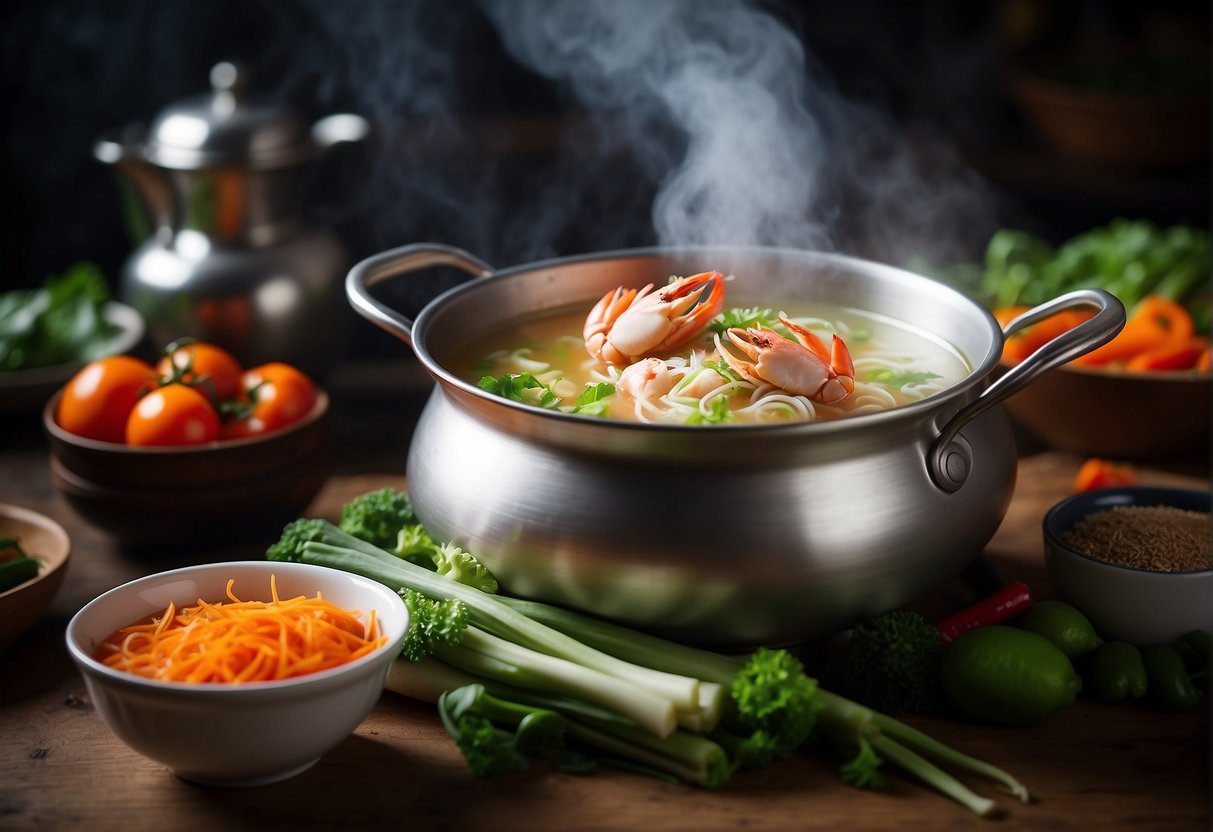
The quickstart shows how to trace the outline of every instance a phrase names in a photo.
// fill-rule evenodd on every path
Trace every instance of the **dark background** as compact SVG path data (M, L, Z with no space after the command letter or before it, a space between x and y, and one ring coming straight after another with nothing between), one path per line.
M207 89L212 64L236 58L251 70L257 89L311 117L344 110L369 117L376 133L368 146L337 153L317 169L307 208L315 222L334 228L354 259L403 243L425 239L463 246L495 265L654 242L650 208L660 177L597 122L593 141L579 141L585 114L568 88L535 74L509 57L491 21L476 3L455 0L337 3L315 0L214 0L209 2L27 0L6 6L3 32L5 259L0 288L34 285L77 260L92 260L113 280L134 243L122 215L112 173L91 158L91 144L103 131L150 119L165 105ZM1002 224L1026 228L1056 241L1120 215L1208 225L1208 159L1176 170L1129 172L1100 170L1060 159L1035 137L1003 85L1003 71L1015 60L1095 43L1186 42L1208 45L1209 14L1206 2L884 2L808 3L772 0L756 4L785 22L804 45L809 61L846 100L864 104L896 127L906 143L947 149L949 172L958 168L988 191L987 211L955 211L939 234L949 258L978 258L991 232ZM848 227L846 183L834 183L826 195L836 202L835 247L895 261L916 254L904 248L882 251L869 229ZM527 212L562 196L561 183L578 182L560 223L539 237L527 229ZM350 349L362 355L395 348L365 331ZM931 252L930 233L919 234L925 253Z

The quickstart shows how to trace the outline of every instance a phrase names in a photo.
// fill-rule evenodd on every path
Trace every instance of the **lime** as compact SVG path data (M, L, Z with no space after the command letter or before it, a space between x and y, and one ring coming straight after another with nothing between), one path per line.
M1067 603L1047 599L1036 603L1014 622L1016 626L1035 633L1056 644L1071 661L1092 651L1103 643L1090 622L1082 612Z
M967 714L988 721L1018 725L1032 724L1055 714L1072 703L1081 688L1081 679L1062 650L1047 639L1030 631L1007 626L995 625L973 629L959 636L944 652L942 664L942 682L949 700Z

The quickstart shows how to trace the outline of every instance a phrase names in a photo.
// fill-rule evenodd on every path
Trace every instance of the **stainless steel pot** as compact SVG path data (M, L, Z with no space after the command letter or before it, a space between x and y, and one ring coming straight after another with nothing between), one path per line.
M1073 306L1094 306L1098 313L987 387L1005 336L987 311L947 286L898 269L844 256L795 250L715 248L629 250L562 259L495 270L466 252L440 245L419 244L388 251L358 263L347 277L347 294L358 313L407 342L437 383L415 430L406 473L417 515L439 539L450 539L483 559L509 592L574 607L677 639L726 647L794 642L819 636L905 603L960 572L982 549L1002 521L1014 485L1016 458L1013 437L1000 402L1037 376L1111 339L1125 323L1124 309L1113 296L1098 290L1071 292L1009 323L1007 333ZM694 427L611 422L534 408L487 394L450 372L451 358L476 335L534 313L592 303L609 289L710 269L734 273L743 296L847 305L907 321L950 342L974 367L964 381L928 399L884 412L808 424ZM439 295L412 320L370 295L373 284L433 266L453 266L479 278Z

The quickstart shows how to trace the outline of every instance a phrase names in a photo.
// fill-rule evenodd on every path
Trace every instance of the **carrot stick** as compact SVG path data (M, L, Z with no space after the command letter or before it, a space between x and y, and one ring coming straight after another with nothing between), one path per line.
M1134 467L1126 463L1120 463L1097 458L1091 458L1086 460L1077 473L1073 485L1073 491L1082 492L1121 485L1128 485L1135 484L1138 480L1138 474Z
M1183 342L1192 337L1194 328L1191 317L1182 305L1156 295L1151 295L1143 299L1134 310L1121 332L1110 342L1072 361L1073 365L1100 366L1115 362L1126 363L1138 355L1153 349Z
M1090 318L1093 313L1085 310L1064 310L1015 333L1005 340L1002 357L1005 362L1015 364L1025 359L1046 343ZM994 311L995 318L1003 325L1030 307L1011 307Z
M1201 358L1209 352L1210 346L1208 339L1192 336L1177 344L1170 342L1143 352L1133 357L1126 365L1126 369L1137 371L1180 370L1196 369Z

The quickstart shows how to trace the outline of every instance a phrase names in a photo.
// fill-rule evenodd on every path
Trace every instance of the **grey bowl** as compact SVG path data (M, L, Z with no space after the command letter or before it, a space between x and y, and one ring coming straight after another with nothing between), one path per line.
M1088 515L1117 506L1170 506L1182 509L1209 512L1210 492L1191 489L1132 486L1084 492L1060 501L1044 516L1043 525L1047 573L1056 595L1084 612L1103 638L1144 645L1172 642L1193 629L1213 630L1213 569L1180 573L1159 572L1106 563L1081 553L1062 542L1061 535Z

